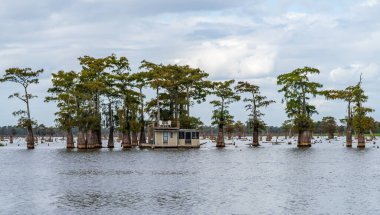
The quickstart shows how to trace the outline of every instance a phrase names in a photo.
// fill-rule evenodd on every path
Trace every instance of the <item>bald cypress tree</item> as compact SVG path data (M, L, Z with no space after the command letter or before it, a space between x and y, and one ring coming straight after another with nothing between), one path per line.
M217 147L225 147L224 138L224 126L227 125L227 116L229 116L228 109L230 104L232 103L240 100L240 96L236 93L232 87L232 84L236 81L232 80L227 80L229 81L219 82L214 82L213 85L213 89L212 94L214 94L217 98L217 99L210 102L216 109L214 111L213 117L215 121L218 125Z
M365 148L365 140L364 133L372 128L374 124L374 119L371 117L367 116L367 114L373 112L374 110L370 108L366 107L363 106L363 102L364 103L368 100L368 96L365 95L364 91L361 86L362 81L360 76L360 80L358 84L354 86L352 93L353 95L353 100L354 104L353 111L353 127L357 135L358 139L358 143L357 147L360 148Z
M49 88L48 91L52 95L46 97L45 100L47 102L55 101L59 110L54 114L57 116L56 121L60 127L66 131L66 144L67 148L74 148L74 140L72 131L72 127L76 126L76 117L75 115L77 107L76 105L75 88L78 76L76 72L72 71L68 72L60 71L51 75L53 76L52 81L53 87Z
M277 84L283 87L278 91L284 93L284 97L283 102L285 102L286 106L285 110L289 118L293 120L294 125L298 132L298 147L311 147L311 133L313 126L313 122L311 118L312 114L317 113L315 106L314 106L309 103L310 97L314 97L320 93L318 89L322 87L322 84L315 82L310 81L308 76L311 75L320 73L318 69L307 67L299 68L289 73L283 74L277 77Z
M263 122L261 118L264 114L260 109L266 107L275 102L274 100L270 100L265 96L261 95L260 91L259 86L254 85L247 82L238 82L238 85L234 88L240 93L250 93L249 97L246 98L245 97L243 101L247 103L246 108L249 111L251 111L250 115L250 119L252 119L250 124L253 126L253 131L252 146L259 146L259 129L265 127L265 123Z
M344 120L342 121L346 122L346 146L348 147L352 147L352 139L353 119L353 109L352 105L354 101L354 96L353 91L355 87L354 86L350 86L342 90L326 90L322 91L322 93L327 99L338 100L342 100L346 102L347 104L347 108L346 110L347 114Z
M8 68L3 76L0 80L0 82L11 82L19 84L23 87L23 93L15 93L9 96L9 98L16 98L22 101L26 105L26 109L13 112L13 116L19 116L19 126L27 128L28 135L26 140L28 149L34 149L34 136L32 126L37 123L31 118L30 103L30 99L37 97L29 93L29 89L30 85L40 83L38 78L41 73L43 73L43 69L38 70L34 71L30 68Z

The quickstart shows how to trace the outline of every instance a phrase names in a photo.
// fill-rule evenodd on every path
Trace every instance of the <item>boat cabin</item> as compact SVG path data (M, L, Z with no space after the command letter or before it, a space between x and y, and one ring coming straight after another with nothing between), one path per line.
M200 147L199 132L197 129L181 129L177 127L173 127L171 121L159 121L158 126L153 128L153 137L151 143L152 147L163 148L176 148L181 147L196 148Z

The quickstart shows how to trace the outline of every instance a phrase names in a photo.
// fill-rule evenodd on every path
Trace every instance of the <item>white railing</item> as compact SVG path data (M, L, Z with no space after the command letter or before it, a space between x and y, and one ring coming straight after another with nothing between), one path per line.
M171 121L169 120L170 121L165 121L159 120L158 125L158 127L171 127Z

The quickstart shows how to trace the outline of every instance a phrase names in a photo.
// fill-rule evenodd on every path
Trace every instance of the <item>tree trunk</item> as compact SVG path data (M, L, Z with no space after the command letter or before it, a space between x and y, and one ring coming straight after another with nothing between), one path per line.
M126 132L124 132L123 135L122 139L122 143L121 143L123 148L129 148L133 147L131 145L131 141L130 132L128 131Z
M96 141L97 139L96 143L95 148L99 149L102 148L103 145L102 140L102 129L98 129L96 132Z
M132 132L132 146L137 146L138 144L137 132L133 131Z
M77 148L79 149L83 149L87 148L86 143L85 135L84 134L82 130L79 130L78 133L77 144Z
M32 127L33 126L29 125L27 127L28 136L27 137L27 149L34 149L34 137Z
M75 148L74 143L74 141L71 127L67 129L67 139L66 137L67 148Z
M257 125L256 124L253 128L252 142L252 146L255 147L260 146L259 141L259 129Z
M10 143L13 144L13 136L11 134L10 139Z
M140 130L139 143L140 145L146 143L145 128L144 127L146 126L142 125Z
M223 124L219 124L218 132L217 141L216 147L225 147L224 138Z
M114 148L114 129L113 116L112 103L110 102L108 106L109 112L109 134L107 147L110 148Z
M334 133L333 132L329 132L328 139L334 139Z
M157 107L157 110L156 123L158 123L160 119L160 112L159 97L159 87L157 87L156 92L157 105L156 103Z
M352 147L352 131L350 126L347 126L346 133L346 147Z
M28 123L27 130L28 134L27 141L27 149L34 149L34 137L33 133L31 117L29 103L29 98L28 94L27 89L28 88L24 87L26 103L27 107L27 111Z
M89 130L87 133L87 142L86 146L88 146L85 148L89 149L92 149L97 147L98 143L97 132L92 130Z
M272 136L269 132L266 137L266 141L269 141L267 142L272 141Z
M358 143L357 147L360 148L365 148L365 138L363 133L359 132L358 135Z
M311 140L310 131L306 130L301 130L300 132L299 130L298 141L298 145L296 146L301 147L311 147Z
M111 125L109 131L108 143L107 147L110 148L114 148L114 127L115 126Z

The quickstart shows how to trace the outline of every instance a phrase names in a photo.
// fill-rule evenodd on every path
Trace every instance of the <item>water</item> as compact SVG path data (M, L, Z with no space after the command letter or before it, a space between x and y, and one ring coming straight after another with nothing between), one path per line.
M119 148L112 150L105 149L90 151L66 150L62 143L38 145L35 150L26 150L24 146L15 144L0 148L0 214L378 214L380 210L380 149L373 147L372 143L367 144L367 148L362 150L346 148L340 142L315 144L311 149L299 149L294 145L273 145L265 142L261 148L250 148L246 142L237 142L236 146L230 145L223 149L216 149L210 142L199 149L182 150L178 149L169 149L141 150L137 149L123 150Z

